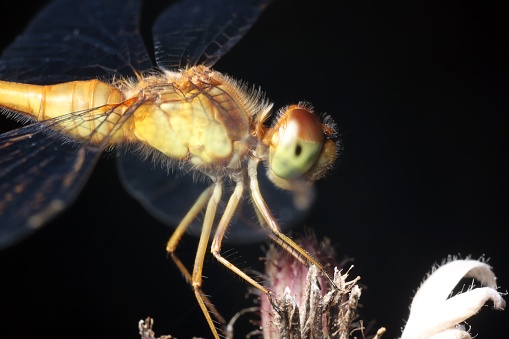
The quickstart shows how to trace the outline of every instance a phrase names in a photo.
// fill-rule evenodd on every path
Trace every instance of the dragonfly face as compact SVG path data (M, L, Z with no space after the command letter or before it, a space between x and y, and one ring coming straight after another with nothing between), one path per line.
M338 153L335 126L329 117L319 118L308 103L301 103L283 108L272 125L268 125L272 107L258 91L247 90L245 86L211 69L212 65L238 41L254 22L268 1L231 2L183 1L176 3L161 15L154 25L155 58L159 69L154 71L136 26L140 5L137 1L83 2L60 0L52 3L37 16L23 35L5 51L0 62L0 106L15 112L15 116L34 123L0 135L0 247L8 246L27 235L69 205L79 192L102 152L113 146L132 146L135 154L120 159L121 175L129 191L155 215L178 226L168 242L167 250L178 267L192 284L199 304L214 334L218 335L209 313L213 310L219 323L224 321L201 291L203 262L208 242L212 238L211 251L218 260L269 297L270 292L221 256L221 244L226 231L232 221L247 238L254 231L245 226L255 225L301 260L321 267L317 262L282 232L272 213L285 211L289 218L309 207L311 185L332 167ZM182 236L194 227L200 241L192 274L175 255L175 250ZM295 193L296 198L262 195L258 172L259 162L266 162L268 178L274 185ZM186 182L175 185L168 176L168 167L179 169ZM183 194L192 194L187 208L173 201L182 199ZM204 187L196 194L194 179L199 176ZM165 169L153 172L153 161L164 164ZM232 195L223 194L224 184L232 185ZM203 211L203 223L197 228L193 223ZM249 199L252 203L251 218L245 216ZM118 20L107 20L113 12ZM170 220L176 212L179 220Z

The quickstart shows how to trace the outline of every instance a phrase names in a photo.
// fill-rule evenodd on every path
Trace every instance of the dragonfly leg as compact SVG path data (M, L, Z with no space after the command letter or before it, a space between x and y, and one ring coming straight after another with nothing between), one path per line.
M272 234L271 237L277 244L287 251L298 260L306 264L313 264L320 270L329 281L332 287L337 288L332 279L327 273L321 264L311 255L289 237L282 233L278 224L267 205L259 189L257 174L257 166L260 159L252 157L248 163L248 171L251 196L258 218L264 220L264 224L268 226Z
M218 204L220 203L222 192L222 182L218 180L213 183L213 192L208 202L205 214L197 251L194 264L192 276L192 286L194 290L195 296L210 327L215 338L219 339L219 336L209 312L209 310L214 313L216 318L220 318L222 323L226 323L208 300L201 290L202 282L202 277L203 263L211 233Z
M208 311L213 314L217 321L222 324L226 323L225 319L222 317L206 295L201 292L201 274L203 266L204 256L209 238L217 204L220 199L222 187L220 183L213 183L201 194L192 207L180 223L172 235L167 244L167 251L174 262L186 279L192 286L201 309L216 339L220 338L219 337L213 321ZM175 251L180 240L191 223L204 208L208 201L208 204L201 236L195 261L192 275L179 258L176 256ZM206 228L206 223L211 219L208 231ZM213 202L214 198L217 201Z
M266 222L262 214L255 204L253 204L253 207L255 211L258 220L260 224L265 230L268 227ZM284 248L284 244L280 243L283 241L269 228L268 232L266 232L268 236L269 237L276 243L280 246ZM307 266L309 262L308 263L307 259L300 255L293 255L295 259L299 260L303 265Z
M266 230L268 226L261 211L258 209L256 204L253 204L253 208L256 214L260 226ZM269 228L268 232L266 232L269 237L276 243L280 245L281 247L285 247L284 244L281 244L281 240L277 235L273 233L271 229ZM300 255L293 255L295 259L299 260L303 265L307 266L308 262L306 258L305 258Z
M192 207L181 221L180 223L173 233L168 242L166 248L167 251L170 256L184 276L186 280L190 283L192 279L191 275L187 269L175 254L176 249L182 237L192 222L203 209L210 198L212 194L213 189L213 185L211 185L204 191L203 191Z
M272 296L271 292L226 259L221 254L221 250L222 240L239 202L242 198L244 187L244 182L240 179L236 184L234 191L230 197L224 212L219 223L214 236L211 247L211 251L218 261L253 286L269 297L269 300Z

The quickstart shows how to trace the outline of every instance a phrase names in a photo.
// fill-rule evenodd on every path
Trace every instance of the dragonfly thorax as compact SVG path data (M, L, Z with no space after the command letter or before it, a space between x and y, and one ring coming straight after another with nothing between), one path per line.
M130 88L129 94L140 96L140 104L132 115L131 121L124 130L129 134L127 139L139 142L156 150L169 158L178 162L184 162L198 169L209 171L239 168L255 149L260 141L256 135L256 130L262 122L261 118L267 116L272 105L268 104L257 91L247 90L246 86L204 66L200 66L177 72L167 71L160 76L152 76L140 80L138 84L140 95Z

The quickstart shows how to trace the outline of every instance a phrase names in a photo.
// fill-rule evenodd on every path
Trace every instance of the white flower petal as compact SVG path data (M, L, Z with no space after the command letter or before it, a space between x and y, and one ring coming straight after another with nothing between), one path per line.
M481 307L489 300L493 300L496 309L504 308L505 302L497 291L489 287L471 289L467 292L459 294L445 301L436 307L433 311L428 313L426 316L421 318L418 324L411 333L410 338L428 338L447 329L450 329L469 318L478 312ZM406 338L405 334L406 330L402 338Z
M475 260L456 260L448 263L435 270L425 281L415 295L412 303L411 310L412 314L421 314L426 313L433 309L436 305L446 300L454 288L462 278L467 278L471 277L480 281L482 286L486 286L496 288L496 279L488 264Z
M496 278L488 264L474 260L454 260L438 268L430 275L417 292L413 300L410 311L410 315L402 335L403 339L414 338L429 338L439 333L453 329L455 325L462 322L478 312L485 302L491 299L497 309L505 308L505 302L496 290ZM447 299L453 289L462 278L474 278L480 281L482 285L487 287L473 289L466 292ZM450 331L451 338L458 338L459 332L453 335Z

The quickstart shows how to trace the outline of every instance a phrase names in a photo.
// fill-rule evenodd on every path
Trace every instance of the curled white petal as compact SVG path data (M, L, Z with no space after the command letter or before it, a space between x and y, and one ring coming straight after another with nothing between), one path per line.
M444 265L435 270L426 280L417 292L413 300L410 311L410 315L402 335L402 339L433 338L469 338L469 334L454 327L475 314L489 300L493 300L495 309L501 309L505 308L505 302L496 288L496 278L489 265L483 262L475 260L455 260ZM481 282L482 288L475 288L448 299L451 292L462 278L473 278Z
M456 260L448 263L435 270L425 281L415 295L412 303L411 310L412 314L418 315L427 313L435 308L437 304L446 300L453 289L462 278L473 278L480 281L483 286L496 288L496 278L491 270L490 266L485 263L475 260Z

